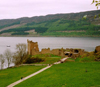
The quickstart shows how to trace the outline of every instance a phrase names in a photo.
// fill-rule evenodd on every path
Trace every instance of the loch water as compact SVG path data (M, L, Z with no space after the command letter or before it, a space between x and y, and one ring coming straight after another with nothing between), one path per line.
M7 49L9 49L13 52L15 51L16 45L16 44L20 43L24 43L27 44L27 39L32 40L34 42L38 42L39 50L41 51L42 48L49 48L51 49L62 48L62 47L66 49L67 48L80 48L85 50L86 51L94 51L96 46L100 45L100 38L98 37L0 37L0 54L5 53L3 52Z

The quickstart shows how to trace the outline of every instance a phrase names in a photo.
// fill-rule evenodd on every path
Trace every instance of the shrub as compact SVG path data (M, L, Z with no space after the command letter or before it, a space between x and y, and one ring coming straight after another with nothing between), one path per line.
M31 55L23 62L26 63L41 63L39 62L43 63L44 62L46 64L51 64L55 62L56 62L62 58L59 56L58 56L51 54L36 54L38 55L33 55L32 57Z
M96 55L95 57L94 52L90 52L86 53L77 58L75 61L82 62L86 62L95 61Z
M33 63L42 62L46 59L42 58L38 57L39 56L35 57L29 56L29 58L27 58L27 60L23 63L30 63L28 64Z
M80 58L80 62L90 62L92 60L88 57L83 57L85 58Z

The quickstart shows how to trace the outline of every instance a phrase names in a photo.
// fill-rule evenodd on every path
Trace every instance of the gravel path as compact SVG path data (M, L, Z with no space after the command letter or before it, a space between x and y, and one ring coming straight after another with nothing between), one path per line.
M17 81L7 86L8 87L12 87L27 79L38 74L43 71L51 67L53 65L49 65L51 66L48 66L32 74L26 77L24 77L24 78ZM68 57L66 58L64 58L59 61L54 63L55 64L60 64L60 63L65 61Z
M48 66L44 68L28 76L15 82L7 86L8 87L12 87L16 85L25 80L31 77L36 75L41 72L51 67L52 66Z

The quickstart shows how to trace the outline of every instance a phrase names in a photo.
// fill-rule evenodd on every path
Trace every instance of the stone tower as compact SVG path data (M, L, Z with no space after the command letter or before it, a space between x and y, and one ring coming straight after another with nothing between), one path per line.
M36 42L34 42L27 40L28 46L28 53L29 55L33 55L34 54L33 51L38 52L39 52L38 43Z

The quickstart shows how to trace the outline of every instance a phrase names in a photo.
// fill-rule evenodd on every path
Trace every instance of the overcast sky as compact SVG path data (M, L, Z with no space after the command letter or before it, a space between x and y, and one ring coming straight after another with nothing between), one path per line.
M84 11L96 10L96 7L93 5L91 5L92 1L93 0L0 0L0 19L10 19L15 18L26 17L39 16L43 16L49 14L65 13L79 12Z

